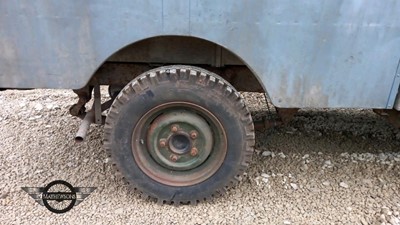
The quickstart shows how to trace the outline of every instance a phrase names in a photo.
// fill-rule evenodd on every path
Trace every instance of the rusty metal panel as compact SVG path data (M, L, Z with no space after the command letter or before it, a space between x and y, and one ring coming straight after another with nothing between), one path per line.
M189 64L193 62L197 64L212 64L214 60L215 50L215 44L201 39L190 39L173 36L164 36L145 40L135 44L134 47L128 47L123 49L116 54L110 57L107 61L116 62L131 62L144 63L148 62L157 63L174 63ZM180 46L180 48L176 48L176 46Z
M132 43L148 38L168 35L189 36L208 40L224 47L240 57L259 78L275 105L282 108L305 107L342 107L387 108L393 107L399 80L395 77L400 55L400 1L392 0L371 1L353 0L344 1L314 0L293 1L287 0L267 0L233 1L229 2L222 0L151 0L147 1L131 0L121 0L117 1L105 0L92 1L23 0L19 1L0 1L0 88L79 88L85 85L99 66L116 51Z
M210 65L215 65L219 64L219 66L230 65L244 65L242 61L226 49L213 43L202 39L194 38L189 38L182 36L161 36L141 41L122 49L107 59L107 61L114 62L125 62L146 63L150 62L154 64L161 64L165 63L170 64L187 64Z

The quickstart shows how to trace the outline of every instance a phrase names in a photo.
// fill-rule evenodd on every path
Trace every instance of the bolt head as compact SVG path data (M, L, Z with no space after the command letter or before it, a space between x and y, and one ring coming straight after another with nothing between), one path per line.
M195 147L193 147L190 152L191 156L196 156L198 153L198 149Z
M174 133L178 131L178 126L176 125L172 125L171 127L171 131L174 132Z
M163 139L162 138L159 142L160 147L165 147L166 145L166 141Z
M192 131L190 134L190 136L192 139L196 139L198 135L196 131Z
M178 158L176 155L172 154L170 156L171 161L176 162Z

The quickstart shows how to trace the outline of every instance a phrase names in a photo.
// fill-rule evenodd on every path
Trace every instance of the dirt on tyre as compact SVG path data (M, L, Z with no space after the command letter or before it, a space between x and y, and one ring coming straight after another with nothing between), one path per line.
M129 183L144 196L149 196L156 199L160 203L174 204L185 203L196 203L222 194L230 187L235 185L251 160L255 141L254 128L251 116L240 95L229 83L217 75L200 68L188 66L168 66L151 70L141 75L126 85L116 98L107 116L105 128L105 147L114 161L115 165L125 179Z

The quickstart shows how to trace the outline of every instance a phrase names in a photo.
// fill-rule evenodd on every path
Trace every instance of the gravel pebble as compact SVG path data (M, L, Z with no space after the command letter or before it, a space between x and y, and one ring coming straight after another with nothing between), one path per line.
M304 171L303 172L308 170L309 168L309 166L305 163L303 164L302 164L300 168L302 170L300 171Z
M109 157L105 159L104 162L105 163L107 164L111 162L111 157L110 159Z
M333 166L333 165L331 161L332 160L328 160L324 161L323 169L324 168L332 168Z
M124 213L124 209L123 208L119 208L115 210L114 213L119 214L123 214Z
M262 151L262 156L267 157L268 156L272 156L272 152L270 151L264 151L263 153Z
M44 110L43 109L43 105L39 103L37 103L36 105L35 103L34 109L38 111Z
M298 188L298 185L294 183L290 183L290 186L295 190L299 189Z
M278 153L277 155L282 158L286 158L286 155L282 152Z
M391 210L387 207L382 207L381 209L381 213L387 215L388 215L388 214L390 211Z
M349 189L349 185L348 184L344 182L340 182L339 185L339 186L347 189L348 187Z
M330 182L329 181L325 181L321 183L325 186L329 186L330 184Z

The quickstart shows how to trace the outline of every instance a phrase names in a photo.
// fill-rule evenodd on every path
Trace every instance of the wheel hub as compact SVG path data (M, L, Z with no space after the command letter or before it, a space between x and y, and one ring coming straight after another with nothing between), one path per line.
M190 151L191 143L190 139L189 139L188 135L184 134L175 134L177 135L172 135L170 139L169 140L169 149L173 152L177 154L184 154Z
M148 176L161 183L174 186L187 186L196 184L205 180L214 174L220 167L224 161L227 150L227 140L225 131L218 119L214 115L204 108L198 105L187 102L171 102L156 106L149 111L139 120L134 129L132 135L132 152L135 160L140 169Z
M208 124L202 117L195 113L187 110L169 110L160 115L153 121L147 134L147 141L150 154L154 160L164 167L175 170L190 170L202 164L207 158L212 150L213 142L212 132ZM195 133L197 135L191 135Z

